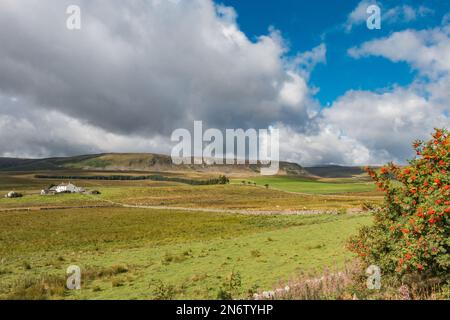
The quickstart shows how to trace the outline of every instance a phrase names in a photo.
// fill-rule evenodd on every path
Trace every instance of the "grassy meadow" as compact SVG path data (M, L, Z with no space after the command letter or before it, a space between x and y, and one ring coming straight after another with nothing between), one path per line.
M275 189L285 191L312 194L334 194L357 193L361 193L374 192L375 190L374 184L366 179L362 179L354 178L350 179L346 178L336 179L322 179L318 180L306 179L299 179L294 177L284 176L262 177L254 177L248 180L243 180L246 181L255 182L259 185L266 185L266 184ZM234 180L235 183L243 182L239 180Z
M102 195L66 194L51 196L39 196L40 189L56 181L35 179L32 173L0 173L0 189L2 193L13 190L23 193L25 197L14 199L0 198L0 299L190 299L217 298L219 290L230 282L230 277L239 279L240 284L230 290L234 298L245 298L255 291L271 289L301 273L308 272L320 273L326 268L339 268L352 257L345 248L346 239L361 226L370 224L371 214L360 210L368 203L375 205L381 200L371 186L357 179L319 181L279 177L268 178L248 177L243 180L256 182L256 186L234 180L228 185L192 186L179 183L151 181L108 181L86 180L72 182L89 190L98 189ZM82 290L75 291L65 289L65 271L69 265L79 265L82 271ZM292 211L315 210L315 214L285 214ZM246 214L237 214L232 210L244 210ZM132 206L148 206L152 208L136 208Z
M171 298L216 298L218 290L229 274L235 272L242 276L242 284L235 294L243 298L252 288L269 289L301 272L315 270L319 271L327 266L341 266L349 256L344 247L345 239L361 225L369 223L369 215L352 215L268 216L213 213L111 208L90 210L80 209L33 213L3 213L0 223L1 252L1 272L0 298L28 297L36 298L33 286L24 289L27 282L44 277L59 279L64 277L67 266L74 264L80 266L89 276L80 292L64 290L47 298L94 299L154 299L161 298L159 290L173 291ZM122 268L117 274L108 271Z

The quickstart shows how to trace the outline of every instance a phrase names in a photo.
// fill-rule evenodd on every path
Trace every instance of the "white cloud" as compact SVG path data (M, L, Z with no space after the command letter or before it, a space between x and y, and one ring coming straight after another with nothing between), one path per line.
M444 25L449 25L450 23L450 13L447 13L443 16L441 24Z
M450 108L445 109L431 103L424 97L410 89L398 87L387 92L381 93L366 91L350 91L333 103L331 107L324 110L315 121L315 126L312 130L302 133L282 125L281 136L287 139L281 142L283 156L289 159L298 161L303 164L310 165L318 164L377 165L390 161L404 163L405 159L413 156L411 144L415 139L428 137L434 127L442 127L450 125L450 118L443 113Z
M367 18L368 18L367 9L370 5L376 4L378 3L374 0L362 0L348 16L346 21L345 26L347 32L351 31L354 26L359 25L366 22Z
M322 130L330 131L343 139L332 142L336 149L343 154L335 157L339 161L348 161L351 157L352 151L347 148L349 138L356 149L364 148L368 150L367 158L359 157L345 163L362 164L370 158L370 162L379 164L391 160L402 162L413 155L410 145L412 141L418 138L426 139L435 127L450 127L450 95L448 90L450 82L450 40L448 31L445 27L419 31L409 30L394 33L388 37L367 42L356 48L351 48L348 53L355 58L361 58L374 55L384 57L394 62L404 61L419 72L419 77L410 86L387 89L382 92L360 91L349 91L332 104L330 108L324 110L318 120L318 127ZM321 135L311 136L319 140ZM325 149L317 154L326 153Z
M306 79L308 78L311 71L315 68L317 64L326 64L326 54L327 50L326 45L323 43L309 51L299 54L293 59L290 64L292 69L297 69L299 73Z
M305 80L297 74L290 72L289 74L291 77L291 81L286 81L281 88L280 93L280 99L281 103L285 105L294 109L299 106L304 105L304 100L306 99L308 92L308 87Z
M439 27L434 29L418 31L414 30L407 30L394 33L388 37L367 42L359 47L350 49L349 53L352 57L357 58L371 55L384 57L396 62L402 61L407 62L424 75L434 77L439 76L450 71L450 49L449 30Z
M279 123L280 135L280 152L282 159L299 163L305 166L312 166L320 164L342 164L353 165L368 164L372 161L370 150L355 139L344 135L337 128L328 125L324 122L320 122L317 129L305 133L301 133L290 127Z
M448 118L442 114L442 110L414 91L409 89L397 88L385 93L376 93L364 91L350 91L334 103L330 109L325 110L323 121L332 126L340 129L343 135L353 138L372 151L372 161L379 162L385 159L378 159L377 155L389 154L392 160L403 162L406 156L411 153L411 142L418 138L425 138L430 134L435 126L448 125Z
M381 9L382 24L408 23L431 14L434 11L423 5L417 7L413 7L409 5L402 5L391 7L384 6L380 1L372 0L362 0L348 16L344 26L347 32L351 31L354 27L365 23L369 15L366 10L371 5L378 5Z
M428 15L433 14L433 10L430 9L424 6L420 6L416 8L408 5L400 5L402 6L397 6L387 10L383 15L384 22L388 23L409 22L417 20L419 18L424 17Z
M419 74L421 78L412 86L411 90L421 91L423 95L429 96L428 101L439 106L450 107L450 101L449 87L450 81L450 30L449 25L444 25L436 28L418 31L416 30L407 30L394 33L388 37L367 42L358 47L349 49L349 54L355 58L360 58L370 56L379 56L384 57L394 62L406 62L412 66Z

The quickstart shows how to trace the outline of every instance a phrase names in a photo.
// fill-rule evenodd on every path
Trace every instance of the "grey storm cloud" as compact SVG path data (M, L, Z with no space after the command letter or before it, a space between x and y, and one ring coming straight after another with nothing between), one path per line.
M3 94L26 99L42 110L54 110L109 131L121 134L168 135L176 128L189 126L195 120L203 120L207 125L218 128L251 127L266 127L275 121L304 123L308 117L306 104L312 104L305 81L294 70L287 72L282 57L285 49L281 37L274 31L251 42L235 25L235 14L232 9L214 5L210 0L176 1L144 1L140 0L124 1L115 0L77 1L32 0L28 1L3 0L0 5L0 89ZM81 8L81 30L67 30L66 25L66 7L76 4ZM283 88L293 86L294 96Z

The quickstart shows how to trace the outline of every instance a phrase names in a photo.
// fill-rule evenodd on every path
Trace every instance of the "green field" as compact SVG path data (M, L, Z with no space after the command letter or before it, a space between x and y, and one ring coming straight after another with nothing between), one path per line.
M25 197L14 199L0 198L0 299L143 299L216 298L220 288L231 274L241 279L241 284L231 292L235 298L247 298L250 291L271 289L301 273L312 271L319 274L326 268L341 268L346 260L353 258L345 248L345 242L360 226L370 224L371 214L360 210L368 203L377 205L381 199L371 186L357 179L321 180L309 180L284 177L248 177L243 180L256 182L256 186L235 180L229 185L192 186L181 183L150 181L114 181L76 180L72 182L89 190L98 189L102 195L66 194L51 196L39 196L40 189L59 181L36 179L33 173L0 173L0 193L14 190L23 193ZM65 271L69 265L79 265L82 270L82 291L65 290ZM303 211L307 214L293 215L288 213ZM76 171L63 174L81 174ZM93 176L97 172L84 172Z
M0 275L0 298L18 298L121 299L151 299L160 298L161 288L173 288L173 298L215 298L220 287L230 272L240 273L242 284L234 294L242 299L251 288L269 289L301 272L312 270L320 271L327 266L342 266L346 258L350 258L344 247L344 242L359 226L370 223L369 215L253 216L211 213L112 208L89 210L83 209L33 213L2 213L0 221L1 256ZM68 266L74 264L80 266L87 275L80 292L56 290L57 294L47 296L35 287L45 283L52 283L51 279L60 284ZM115 273L108 270L120 270Z
M377 203L381 200L380 194L375 192L372 186L354 179L341 179L327 182L312 180L297 179L288 177L254 177L243 180L256 182L256 185L243 185L240 180L233 180L231 185L222 185L193 186L180 183L148 180L136 181L78 180L71 181L90 190L97 189L103 194L94 197L86 195L69 195L43 196L39 194L40 190L51 184L57 184L61 182L57 180L36 179L33 174L13 174L9 175L2 173L0 177L0 192L5 194L11 190L18 191L26 195L22 198L12 199L0 198L0 209L48 207L104 205L111 205L108 201L131 205L164 206L172 207L195 208L262 210L304 210L315 209L332 210L350 208L360 208L366 202ZM270 184L268 189L264 187L266 183ZM91 176L98 173L90 172ZM289 193L298 192L302 194Z
M256 182L259 185L263 185L267 184L271 187L280 190L294 192L313 194L334 194L351 193L374 192L375 188L372 182L355 179L334 179L312 180L300 179L293 177L284 176L266 177L261 176L249 179L244 181ZM243 183L239 180L234 180L235 183Z

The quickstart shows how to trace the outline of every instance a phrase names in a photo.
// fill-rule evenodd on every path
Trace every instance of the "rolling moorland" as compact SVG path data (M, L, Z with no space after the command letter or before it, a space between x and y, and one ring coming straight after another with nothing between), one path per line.
M302 274L322 274L325 269L342 269L353 257L345 247L346 240L361 227L371 223L371 209L381 203L382 197L361 169L340 167L306 168L290 163L281 163L280 176L260 177L258 165L201 167L195 166L173 166L167 156L147 154L105 154L74 157L33 160L13 159L0 159L0 195L12 191L20 192L24 197L12 199L0 198L0 299L138 299L221 298L225 293L235 298L251 297L253 293L275 288ZM231 179L229 184L195 185L176 181L97 179L110 176L142 177L154 174L191 181L203 181L224 174ZM69 181L88 190L98 190L100 195L76 194L40 195L40 190L69 180L43 177L72 177ZM82 290L65 290L66 268L71 265L79 265L82 271Z

